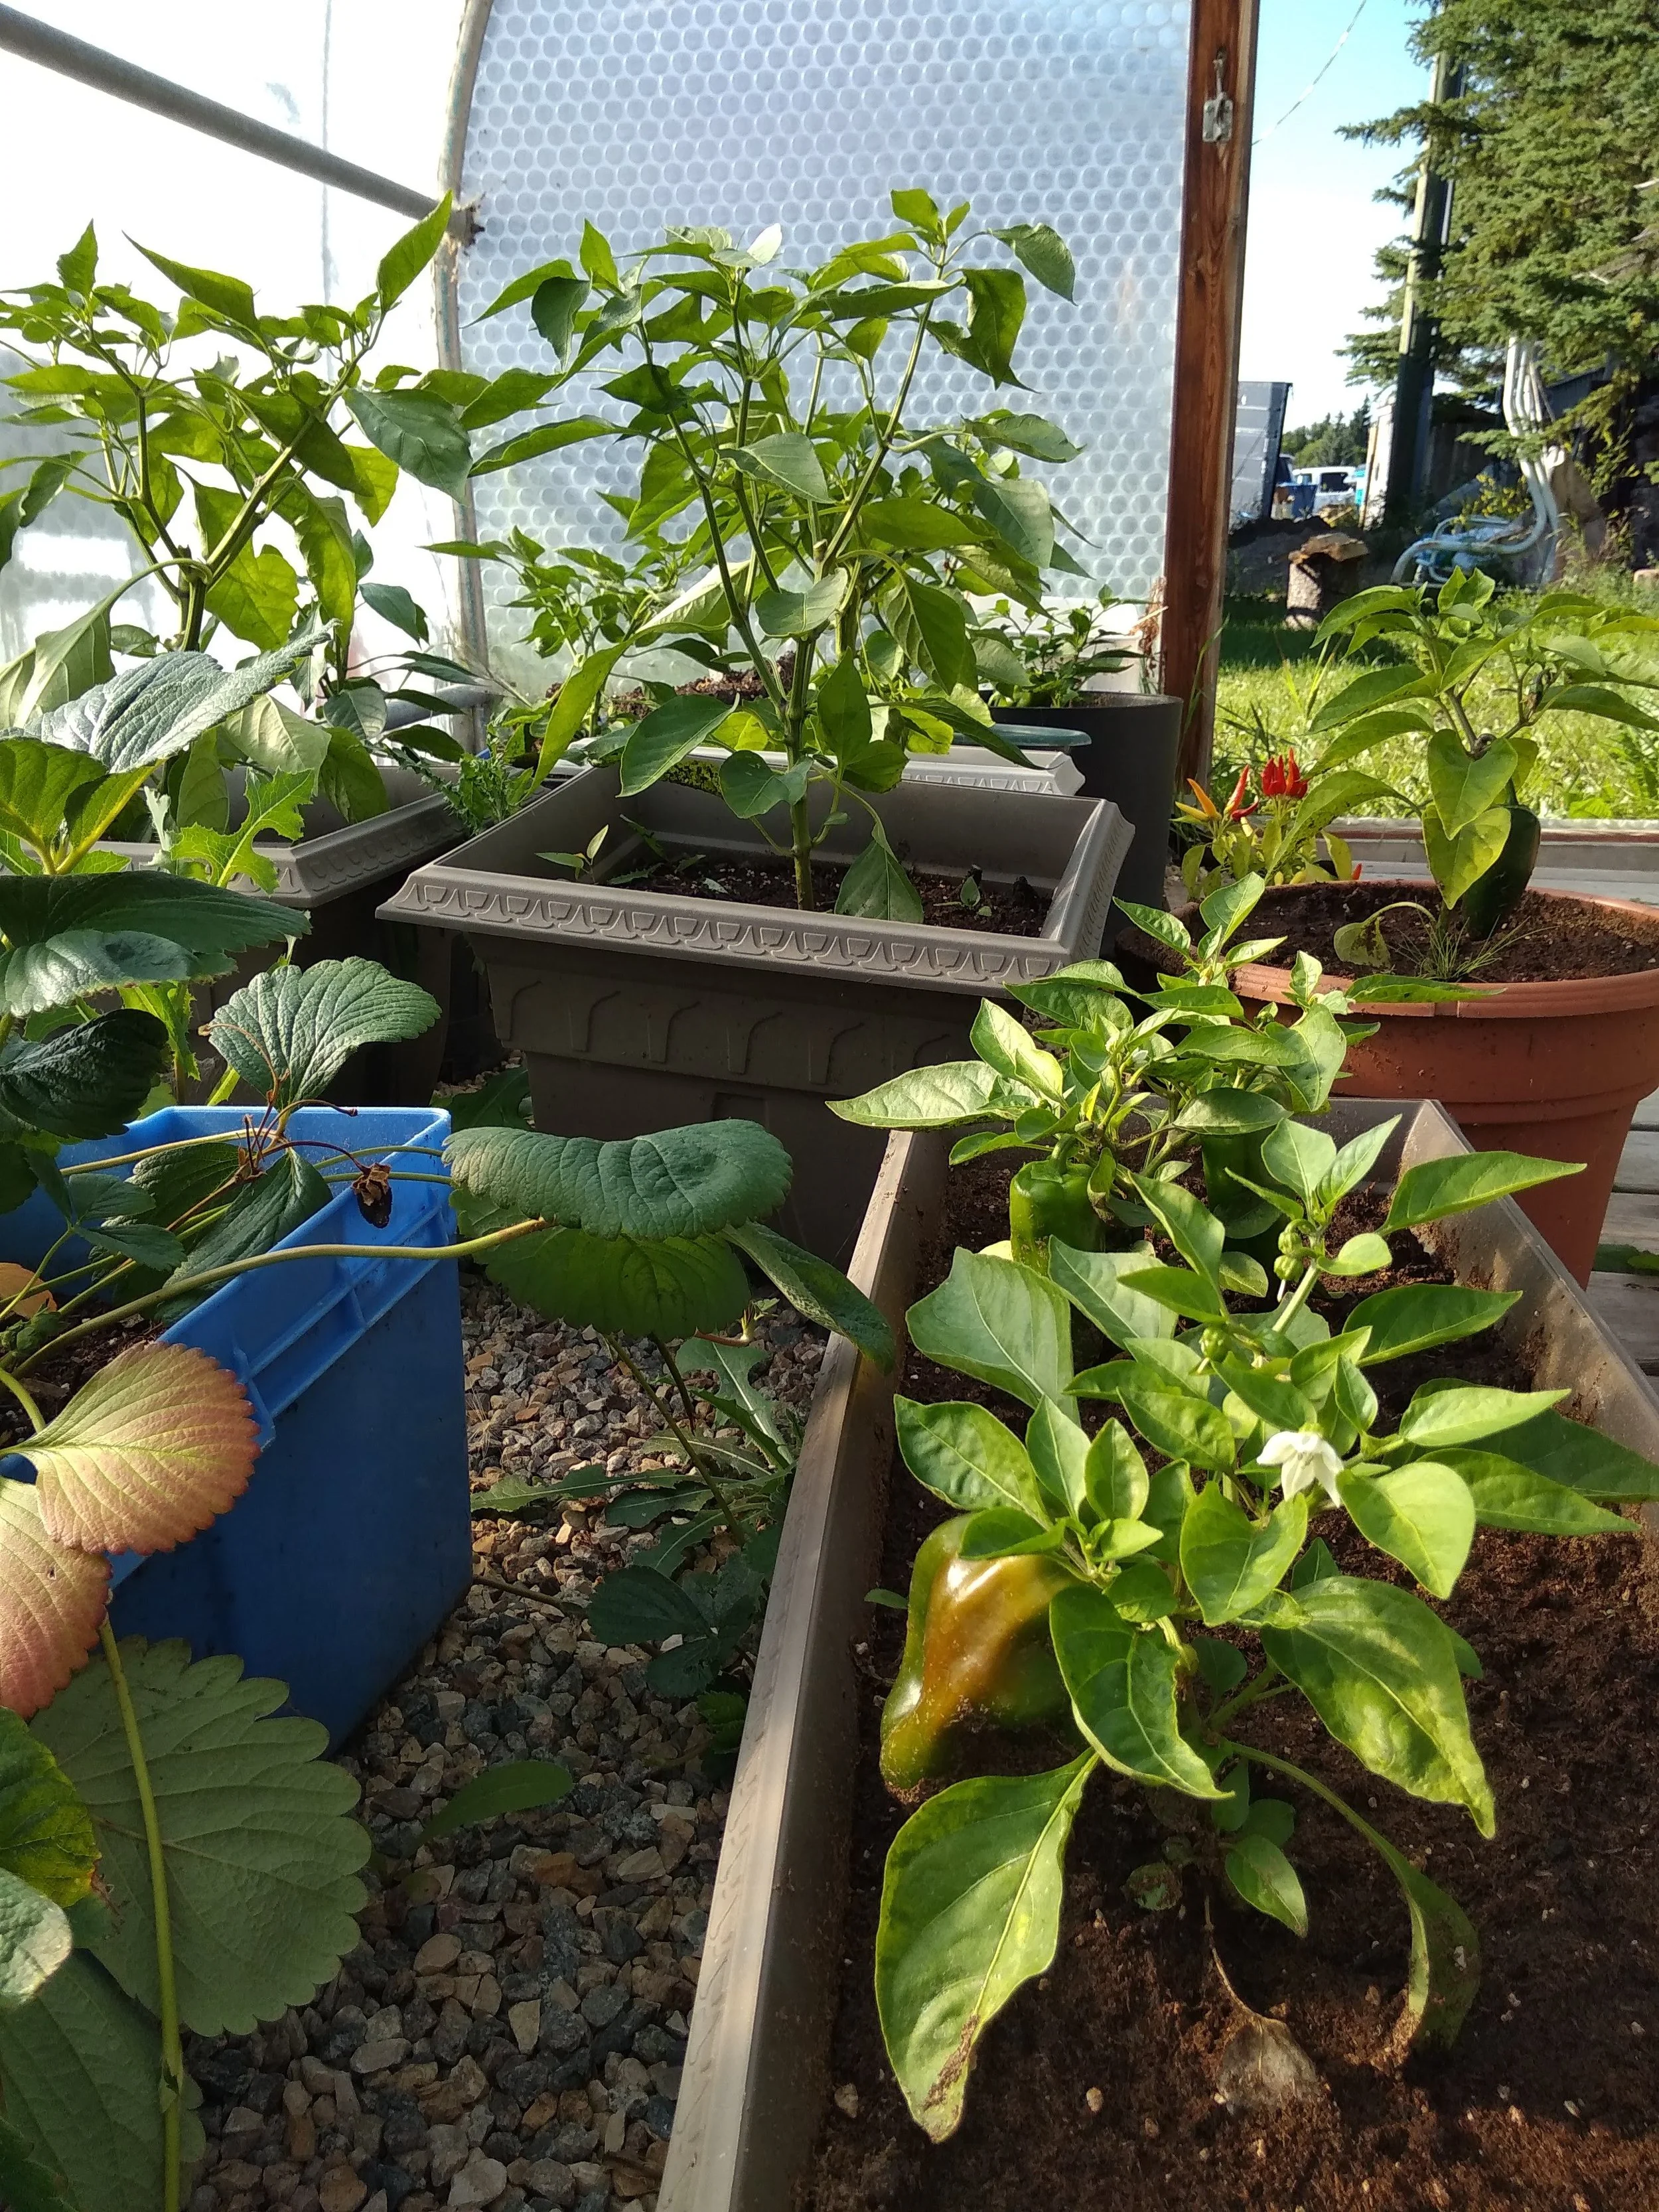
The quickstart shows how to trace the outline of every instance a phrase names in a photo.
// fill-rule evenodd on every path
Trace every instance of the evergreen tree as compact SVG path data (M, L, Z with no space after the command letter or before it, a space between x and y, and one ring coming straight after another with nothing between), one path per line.
M1590 412L1605 433L1644 379L1659 373L1659 25L1652 0L1441 0L1413 33L1414 49L1426 64L1439 52L1462 67L1462 90L1443 103L1408 106L1352 132L1373 143L1426 145L1453 185L1451 232L1443 273L1429 295L1438 324L1441 377L1473 393L1492 393L1510 333L1537 340L1549 376L1606 368L1611 378ZM1379 328L1350 341L1357 381L1393 380L1406 251L1395 244L1378 255L1378 271L1391 289L1386 305L1370 313ZM1394 197L1408 208L1414 193L1414 169Z
M1291 459L1293 466L1306 468L1361 464L1366 459L1370 419L1370 403L1364 400L1348 418L1336 414L1313 423L1283 433L1280 451Z

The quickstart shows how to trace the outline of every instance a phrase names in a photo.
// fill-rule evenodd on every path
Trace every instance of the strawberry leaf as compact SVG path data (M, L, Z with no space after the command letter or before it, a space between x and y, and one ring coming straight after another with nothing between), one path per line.
M0 1703L27 1718L49 1700L84 1662L105 1613L110 1567L102 1555L64 1549L47 1537L42 1526L36 1487L10 1480L0 1480Z
M124 1352L93 1377L46 1428L19 1448L35 1467L41 1524L51 1540L88 1553L167 1550L208 1526L246 1488L258 1450L257 1425L240 1382L201 1352L186 1345L152 1343Z

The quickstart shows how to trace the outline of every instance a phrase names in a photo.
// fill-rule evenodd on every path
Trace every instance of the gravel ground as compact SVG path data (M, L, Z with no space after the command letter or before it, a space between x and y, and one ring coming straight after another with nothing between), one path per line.
M210 2143L189 2212L436 2212L441 2206L502 2212L653 2212L673 2118L727 1800L698 1764L710 1741L694 1703L678 1706L649 1692L643 1653L588 1641L580 1613L597 1583L653 1538L606 1527L598 1504L551 1527L484 1516L475 1522L475 1581L469 1595L338 1762L362 1783L368 1827L388 1869L383 1883L369 1870L359 1946L313 2003L252 2036L186 2045ZM507 1474L550 1478L602 1459L611 1474L665 1464L647 1439L658 1424L639 1390L590 1333L549 1324L469 1272L462 1279L471 1463L475 1490ZM418 1847L419 1824L487 1765L529 1756L563 1759L579 1786L556 1810L515 1814ZM781 1309L760 1324L774 1354L762 1377L773 1395L805 1413L823 1347L821 1338Z

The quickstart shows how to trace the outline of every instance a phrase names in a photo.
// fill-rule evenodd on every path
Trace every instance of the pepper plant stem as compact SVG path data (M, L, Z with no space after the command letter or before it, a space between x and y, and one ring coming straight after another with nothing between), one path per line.
M1340 1814L1376 1848L1387 1851L1386 1839L1351 1806L1334 1791L1308 1771L1289 1761L1241 1742L1223 1738L1220 1750L1264 1767L1304 1786Z
M163 1840L138 1722L114 1637L106 1615L100 1627L100 1645L110 1671L140 1803L150 1875L157 1959L161 2064L161 2100L163 2130L163 2212L179 2212L181 2189L181 2116L185 2081Z

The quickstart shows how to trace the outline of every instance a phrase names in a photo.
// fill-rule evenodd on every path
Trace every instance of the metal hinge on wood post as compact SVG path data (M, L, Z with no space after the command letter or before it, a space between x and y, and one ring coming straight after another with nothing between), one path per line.
M1215 91L1204 103L1202 116L1202 137L1205 143L1221 144L1231 142L1234 130L1234 102L1224 89L1224 51L1218 51L1214 58Z

